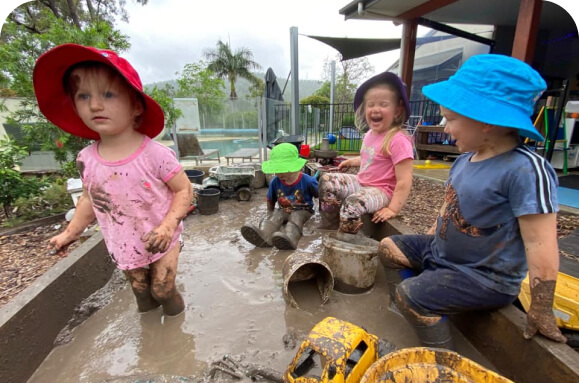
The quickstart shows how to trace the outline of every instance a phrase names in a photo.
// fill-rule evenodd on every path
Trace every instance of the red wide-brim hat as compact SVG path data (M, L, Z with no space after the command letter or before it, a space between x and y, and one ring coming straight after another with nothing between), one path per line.
M100 139L99 134L88 128L77 114L71 99L64 89L63 78L67 70L75 64L87 61L93 61L100 62L116 70L127 82L131 87L141 95L145 103L145 108L138 131L152 138L160 134L164 126L164 112L157 102L144 92L139 75L127 60L118 56L115 52L74 44L65 44L56 47L46 52L39 57L35 65L33 75L33 84L40 111L45 115L47 119L61 129L73 135L84 138L96 140Z

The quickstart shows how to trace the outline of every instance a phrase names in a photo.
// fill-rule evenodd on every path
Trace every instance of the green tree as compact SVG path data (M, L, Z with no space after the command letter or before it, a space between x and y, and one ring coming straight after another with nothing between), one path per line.
M57 18L78 29L83 29L88 24L96 22L103 22L112 27L118 17L124 21L128 22L128 14L124 8L126 0L39 0L27 2L18 7L7 18L12 22L33 34L42 34L52 27L45 17L50 14ZM149 0L132 0L139 4L146 5Z
M226 99L224 81L217 76L214 72L209 69L204 61L200 61L195 63L186 64L181 72L175 73L178 75L177 82L178 86L175 97L193 97L197 98L199 106L199 112L202 114L218 114L222 112L223 108L223 100Z
M23 177L20 172L16 170L16 167L21 164L21 160L28 154L25 148L18 145L9 138L0 139L0 204L2 205L6 217L11 217L11 210L10 208L16 199L23 197L28 197L36 195L40 192L40 188L45 185L33 179L28 179Z
M322 95L314 94L313 95L303 98L305 99L300 100L300 104L307 104L319 106L322 105L329 105L331 100L327 97Z
M130 46L127 36L114 29L114 20L119 17L124 20L128 20L128 16L124 8L125 0L86 0L82 1L60 0L42 0L23 4L11 13L3 27L0 39L0 60L3 64L0 70L0 95L24 97L20 109L9 117L9 123L20 124L25 134L25 143L34 143L44 150L53 151L57 160L63 163L75 159L78 152L87 145L88 141L69 135L47 121L38 110L32 83L32 71L37 58L45 51L63 43L76 43L82 45L111 49L120 53L126 51ZM165 90L153 89L150 94L163 108L168 126L180 113ZM144 6L149 0L135 0Z
M155 85L152 89L146 89L146 93L154 99L160 105L164 112L165 118L165 129L170 130L173 126L178 118L182 116L182 111L175 107L172 95L174 92L173 87L169 84L165 84L165 87L159 87Z
M374 68L366 57L342 61L339 53L334 60L340 63L336 71L335 94L334 103L352 103L357 88L361 81L366 78L374 72ZM326 80L322 86L315 94L320 96L324 96L330 98L331 76L331 60L327 58L324 64L324 74L323 76Z
M216 49L208 49L204 50L204 57L209 63L208 68L216 74L219 78L223 79L227 78L230 83L231 88L230 97L232 100L237 98L235 86L238 77L246 79L253 83L257 83L258 79L250 70L261 70L261 66L253 60L253 53L247 48L243 47L238 49L234 52L232 52L230 45L219 40Z

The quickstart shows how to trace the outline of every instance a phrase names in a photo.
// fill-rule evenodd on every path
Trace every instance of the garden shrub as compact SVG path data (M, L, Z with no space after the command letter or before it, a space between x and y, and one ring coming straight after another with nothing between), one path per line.
M41 187L47 184L35 178L26 178L17 170L17 166L21 165L21 161L28 153L25 147L21 147L9 138L4 138L0 140L0 203L3 207L5 216L9 218L12 214L12 204L19 198L28 198L39 194Z
M63 182L55 182L48 186L44 186L39 194L31 197L20 197L13 203L14 213L11 218L4 222L3 226L13 226L25 222L66 212L75 206L70 195L67 190L66 181ZM39 183L44 183L44 180L35 180Z

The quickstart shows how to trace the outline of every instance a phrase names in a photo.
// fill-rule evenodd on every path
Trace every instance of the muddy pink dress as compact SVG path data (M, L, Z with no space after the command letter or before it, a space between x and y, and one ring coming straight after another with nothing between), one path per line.
M120 269L125 270L143 267L161 258L165 253L152 254L145 249L145 243L141 241L141 237L159 225L166 215L174 198L174 194L166 183L170 180L181 170L181 166L172 150L146 137L137 151L127 158L119 161L109 162L100 157L97 150L99 142L95 142L81 151L77 158L77 165L81 173L81 179L91 198L93 208L109 252L112 259ZM169 250L178 243L183 227L181 222L175 231Z

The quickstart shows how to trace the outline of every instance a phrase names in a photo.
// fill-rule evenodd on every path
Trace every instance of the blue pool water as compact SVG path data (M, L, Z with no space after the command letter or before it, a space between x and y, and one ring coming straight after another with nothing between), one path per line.
M242 139L225 139L206 141L200 141L200 144L203 149L219 149L221 156L225 156L238 150L244 148L259 148L259 142L257 138L246 138Z

